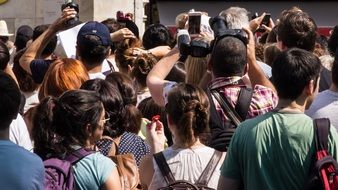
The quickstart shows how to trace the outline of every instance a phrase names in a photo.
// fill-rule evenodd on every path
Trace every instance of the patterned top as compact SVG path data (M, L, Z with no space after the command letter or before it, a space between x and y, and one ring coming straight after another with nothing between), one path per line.
M276 93L271 89L261 85L256 85L253 90L253 94L247 117L247 119L252 118L270 111L275 108L278 102L278 97ZM245 85L239 85L239 81L242 77L229 77L225 78L221 77L215 79L211 82L210 89L220 89L221 94L224 94L224 97L231 103L234 108L237 103L237 101L241 88L245 87ZM224 122L228 120L227 116L226 116L217 100L213 96L213 100L217 110L221 117Z
M127 132L126 132L122 134L119 145L118 146L118 154L125 154L130 153L134 155L138 167L140 163L142 158L146 155L150 153L150 148L148 144L140 137L133 133ZM108 154L112 145L112 141L105 139L101 139L97 144L98 147L100 151L103 155L108 156Z

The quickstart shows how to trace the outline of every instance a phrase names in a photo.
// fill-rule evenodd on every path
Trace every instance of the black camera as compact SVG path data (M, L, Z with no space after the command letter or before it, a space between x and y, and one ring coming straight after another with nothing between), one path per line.
M76 2L75 0L65 0L65 3L61 5L61 10L63 10L67 7L73 8L77 13L75 18L68 20L67 23L69 26L74 26L80 23L79 18L79 6Z
M245 45L248 43L247 35L245 31L241 29L228 29L227 26L226 22L224 17L220 16L215 16L217 17L211 18L209 19L209 23L211 27L214 32L215 38L213 41L211 46L213 47L219 40L225 37L230 36L237 38L242 41Z

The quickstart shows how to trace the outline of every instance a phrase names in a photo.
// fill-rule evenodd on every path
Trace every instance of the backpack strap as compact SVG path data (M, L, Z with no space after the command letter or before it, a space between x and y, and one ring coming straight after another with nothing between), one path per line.
M324 150L328 150L328 138L330 126L330 120L327 118L320 118L318 119L314 119L314 122L315 144L316 151Z
M214 103L211 93L210 89L207 89L206 92L209 99L210 105L210 120L216 124L216 126L218 126L224 128L224 123L223 123L221 118L216 109L216 105Z
M250 107L253 94L253 90L250 88L241 88L235 109L236 113L238 113L243 122L245 120L248 113Z
M163 154L163 152L160 152L153 155L156 162L165 180L168 185L174 183L175 181L174 175L172 173L169 167Z
M211 178L211 177L215 170L222 156L222 152L215 150L213 155L208 163L206 167L203 171L199 178L195 184L196 185L208 186L207 185Z
M88 151L83 148L79 148L81 149L76 150L69 154L65 157L65 160L70 162L73 165L74 164L83 158L95 152L93 151Z

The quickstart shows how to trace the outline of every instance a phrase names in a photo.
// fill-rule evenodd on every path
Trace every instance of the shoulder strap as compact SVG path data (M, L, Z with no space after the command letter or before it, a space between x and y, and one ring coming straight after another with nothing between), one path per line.
M212 90L211 93L216 99L219 103L224 112L230 120L234 123L236 127L240 124L241 120L241 119L237 113L232 106L225 97L220 94L221 93L215 90Z
M317 151L322 150L328 150L328 138L330 127L330 120L327 118L321 118L317 119L314 119L314 124L315 142L315 146Z
M248 113L250 107L253 94L253 90L250 88L241 88L235 109L236 113L238 113L243 122L245 120Z
M79 149L74 151L65 157L65 160L69 161L72 165L74 164L83 158L95 152L93 151L88 151L83 148L81 148Z
M153 155L156 162L165 180L168 185L174 182L175 182L175 180L174 176L171 171L168 164L167 163L162 151Z
M109 156L114 156L119 154L118 150L118 146L120 142L121 136L114 139L108 136L103 136L102 139L104 139L108 140L112 142L111 147L108 153Z
M216 125L220 127L224 128L224 123L223 123L221 118L216 109L216 107L213 100L210 89L208 88L206 91L207 95L209 99L210 105L210 119L213 123L214 121Z
M199 178L195 184L198 185L207 186L211 178L211 177L215 170L222 156L222 152L215 150L213 155L208 163L206 167Z

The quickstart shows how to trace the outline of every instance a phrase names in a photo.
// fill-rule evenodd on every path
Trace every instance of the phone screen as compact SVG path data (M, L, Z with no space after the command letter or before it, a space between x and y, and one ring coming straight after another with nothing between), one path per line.
M188 30L189 34L199 34L200 32L201 16L202 15L189 15L189 26Z
M268 26L270 21L271 15L269 14L265 14L265 15L261 22L261 26L263 24L267 26Z

